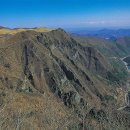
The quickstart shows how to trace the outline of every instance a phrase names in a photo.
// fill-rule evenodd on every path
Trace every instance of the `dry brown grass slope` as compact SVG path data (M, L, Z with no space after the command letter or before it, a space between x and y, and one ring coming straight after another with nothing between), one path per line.
M0 129L4 130L71 130L73 129L78 130L83 129L83 120L86 128L86 130L88 126L96 130L106 127L106 129L108 124L104 117L99 124L97 119L93 118L93 114L98 113L100 118L105 111L106 106L110 106L106 103L105 96L113 96L117 93L116 89L111 86L108 86L106 80L108 73L113 69L111 65L100 52L95 49L91 47L85 47L81 45L77 42L68 34L61 29L51 31L42 33L30 30L22 32L18 32L17 34L9 36L9 37L5 35L0 47L0 116ZM92 112L93 108L97 109L95 113ZM100 115L99 111L101 109L101 115Z
M34 28L30 29L32 28L28 29L24 28L12 29L5 28L1 28L0 31L0 35L10 34L14 34L13 35L19 32L31 30L39 32L48 32L52 30L53 29L43 28Z

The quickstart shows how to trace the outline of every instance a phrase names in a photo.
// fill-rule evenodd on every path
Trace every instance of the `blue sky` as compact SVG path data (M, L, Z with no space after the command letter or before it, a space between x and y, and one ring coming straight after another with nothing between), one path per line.
M16 27L60 27L64 28L81 27L117 27L121 28L122 27L126 27L124 28L130 27L130 0L0 0L0 24L1 26Z

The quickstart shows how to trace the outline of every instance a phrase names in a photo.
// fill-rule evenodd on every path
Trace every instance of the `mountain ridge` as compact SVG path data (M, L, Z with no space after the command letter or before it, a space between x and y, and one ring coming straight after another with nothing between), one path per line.
M104 122L106 129L109 124L112 128L116 123L120 124L119 123L118 119L113 117L120 113L117 112L116 109L107 111L113 112L114 114L109 116L114 120L112 124L108 123L106 118L110 115L107 113L106 108L111 109L112 103L114 107L118 106L123 100L118 101L120 94L118 88L122 88L122 93L126 92L124 88L118 85L113 86L113 85L109 83L109 78L110 74L113 75L113 67L103 54L95 48L91 47L86 47L82 45L62 29L57 29L47 32L38 32L31 30L27 31L19 32L7 38L4 35L4 41L0 43L1 44L0 51L0 84L1 106L0 104L1 112L0 123L3 124L0 129L13 129L17 128L22 129L45 129L50 130L65 129L70 130L75 129L79 130L85 128L87 129L88 127L99 130ZM83 126L83 119L87 125ZM6 115L10 115L8 120ZM100 125L98 120L102 121ZM120 114L121 118L124 113ZM128 127L129 123L127 123L126 128ZM20 124L18 123L20 120Z

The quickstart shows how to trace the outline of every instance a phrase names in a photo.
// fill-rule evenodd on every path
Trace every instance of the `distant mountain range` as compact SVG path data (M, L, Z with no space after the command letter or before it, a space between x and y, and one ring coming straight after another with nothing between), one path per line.
M109 29L95 30L89 30L85 29L83 30L79 30L71 31L71 33L75 35L79 35L82 36L80 35L85 36L94 36L107 39L113 39L126 36L130 36L130 29L117 29L119 30Z
M0 29L8 29L6 27L0 26Z

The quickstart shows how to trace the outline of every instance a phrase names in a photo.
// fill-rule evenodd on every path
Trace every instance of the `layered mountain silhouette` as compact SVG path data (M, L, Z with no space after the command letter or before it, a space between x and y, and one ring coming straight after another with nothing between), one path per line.
M97 130L106 129L128 129L130 124L129 119L129 114L122 111L118 111L117 108L124 101L122 95L124 94L126 89L125 85L127 80L127 71L125 66L119 58L120 57L128 54L128 45L129 40L125 38L117 40L116 44L110 43L102 39L94 38L85 38L73 37L67 33L61 28L55 30L29 29L16 32L17 29L11 30L9 29L10 33L1 33L0 42L0 114L1 112L0 121L0 130L7 130L13 129L20 130L30 130L34 129L45 130L73 130L92 129ZM122 46L127 48L127 50L123 50L118 46ZM15 31L15 33L11 33L11 31ZM128 43L122 45L123 42ZM121 65L116 66L117 63ZM112 58L116 56L118 58Z
M84 36L92 36L102 38L113 40L117 39L117 38L130 36L130 29L100 29L102 30L94 29L77 29L73 30L70 30L68 31L75 35Z

